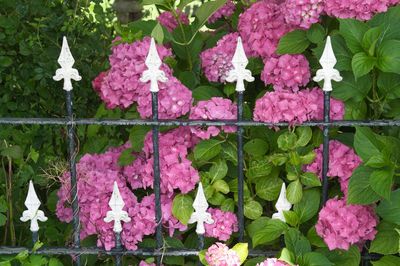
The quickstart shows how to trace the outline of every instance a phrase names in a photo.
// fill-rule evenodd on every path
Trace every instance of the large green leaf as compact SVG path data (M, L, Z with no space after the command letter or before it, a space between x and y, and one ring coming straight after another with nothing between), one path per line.
M347 203L352 204L362 204L367 205L375 202L380 199L380 196L372 189L370 185L369 178L374 169L361 165L354 171L349 183Z
M213 164L210 168L208 177L210 178L210 183L212 183L216 180L222 179L226 176L228 171L228 167L225 160L219 160L214 163Z
M381 42L383 43L378 47L377 54L378 59L377 63L377 66L380 70L384 72L388 72L400 74L400 40L388 40L388 41Z
M381 260L376 261L372 261L372 265L375 266L396 266L400 265L400 257L389 255L390 256L385 256L380 259Z
M293 31L288 33L281 38L279 42L278 47L276 52L279 54L298 54L304 52L310 44L310 42L307 37L306 32L301 30L295 30Z
M243 148L245 152L251 156L255 156L255 157L264 155L268 150L268 143L261 139L255 138L253 139L252 139L247 142L246 143Z
M352 59L352 66L353 72L356 78L362 77L363 76L367 74L373 69L376 64L376 58L373 57L369 55L364 52L360 52L356 54L355 54Z
M356 127L356 133L354 139L354 146L357 153L362 159L362 160L366 162L367 161L374 155L380 154L383 146L383 142L379 141L377 136L370 128L366 127Z
M294 204L300 202L303 196L303 189L300 180L295 180L288 185L286 193L287 198L290 203Z
M308 189L310 190L305 190L302 198L300 202L294 205L293 209L297 214L300 220L300 223L303 223L309 220L317 214L319 208L320 198L320 194L319 190L315 189Z
M213 97L223 97L223 94L217 88L210 86L199 86L192 91L193 98L198 101L203 100L208 100L212 98Z
M221 151L221 141L220 141L213 139L208 139L210 140L205 140L198 143L194 149L194 156L196 160L208 161L218 155Z
M390 200L386 200L386 199L382 200L377 208L377 212L385 221L393 223L400 225L400 203L399 205L400 199L400 189L396 189L398 190L392 192L391 195Z
M383 33L384 31L383 40L400 39L400 6L390 8L387 12L380 13L376 15L370 20L366 23L372 27L376 27L378 26L382 27L382 28Z
M310 243L306 237L302 235L300 231L294 228L290 228L285 232L284 237L285 245L287 249L294 253L295 257L302 255L311 251L311 247Z
M383 197L387 199L390 199L393 177L394 173L394 169L388 167L383 169L378 169L372 172L369 178L370 184L372 189L378 194Z
M357 53L362 51L362 45L361 45L364 34L366 33L368 29L368 25L363 22L353 19L340 19L340 33L344 38L348 47L353 53Z
M279 195L283 181L280 178L276 177L270 177L268 178L263 178L256 181L256 185L255 188L257 196L263 199L270 201L277 199Z
M244 213L245 217L250 218L248 219L254 220L260 217L261 217L263 211L262 207L260 203L254 200L248 200L250 201L246 201L244 205Z
M285 223L277 219L268 219L270 220L266 221L265 226L261 229L256 232L255 233L252 238L253 246L253 247L270 242L278 238L280 238L278 237L284 233L284 232L288 227Z
M355 246L351 246L349 250L342 250L338 249L334 250L330 250L327 248L318 249L318 253L319 252L323 254L336 266L360 266L361 256L359 248Z
M381 93L387 97L387 99L396 99L400 98L400 75L392 73L387 73L383 72L379 74L378 78L377 83L380 93Z
M299 257L298 261L297 261L299 265L304 266L333 266L334 264L327 259L323 254L315 252L309 252L303 255L304 256Z
M179 220L182 224L186 225L190 217L193 212L193 206L192 208L193 203L193 199L188 195L183 194L179 194L177 195L176 195L173 201L172 208L172 212L173 216Z
M387 255L400 253L400 240L399 235L395 229L400 229L400 226L384 221L382 221L378 224L377 229L378 233L376 235L373 241L371 242L370 251L371 252Z

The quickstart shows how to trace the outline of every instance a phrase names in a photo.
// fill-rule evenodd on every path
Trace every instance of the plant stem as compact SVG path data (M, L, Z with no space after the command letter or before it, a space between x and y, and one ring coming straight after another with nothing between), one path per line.
M174 8L175 7L171 7L171 11L173 14L179 25L180 30L181 32L184 43L187 43L187 40L186 35L184 30L183 25L179 17L179 15ZM189 70L191 71L193 67L193 64L189 50L186 44L185 46L184 44L186 53L189 66Z

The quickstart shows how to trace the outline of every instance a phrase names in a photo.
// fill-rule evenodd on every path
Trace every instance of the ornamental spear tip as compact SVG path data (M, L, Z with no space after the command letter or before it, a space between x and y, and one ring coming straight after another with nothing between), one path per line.
M285 183L282 183L280 194L276 203L275 206L277 210L277 212L272 215L273 220L274 219L278 219L284 222L286 222L286 220L283 212L291 209L292 205L287 199L286 194L286 187Z
M25 205L27 208L27 210L25 210L20 218L21 222L25 222L29 220L31 221L30 228L31 232L35 232L39 231L39 228L38 221L40 221L44 222L48 220L43 211L39 210L41 203L35 191L32 180L31 182L30 180L27 196L25 201Z
M126 222L130 222L131 218L129 217L127 212L122 209L125 205L125 204L122 198L116 181L114 181L113 188L113 192L109 202L109 205L112 211L108 211L105 218L104 217L104 221L108 223L112 221L114 221L114 226L113 228L114 232L119 233L122 231L122 226L121 221Z
M192 206L195 210L192 214L188 222L189 224L196 223L197 223L196 228L196 233L199 234L204 234L205 230L204 223L210 224L214 223L214 221L211 216L211 214L207 212L208 206L208 205L204 192L203 187L201 181L198 186L197 194Z

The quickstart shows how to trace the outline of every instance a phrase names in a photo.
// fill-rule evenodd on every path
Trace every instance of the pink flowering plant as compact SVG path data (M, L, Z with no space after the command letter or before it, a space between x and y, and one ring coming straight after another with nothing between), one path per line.
M400 77L400 7L398 1L336 0L237 1L233 0L206 1L192 12L188 5L192 1L148 0L143 5L156 5L160 13L156 20L137 21L117 31L118 35L112 45L108 67L93 80L93 88L103 102L97 117L121 117L129 119L148 119L152 117L150 84L139 81L146 68L145 62L152 36L157 41L156 48L162 61L161 68L168 80L159 83L158 110L159 119L222 120L237 120L238 107L234 84L227 82L239 36L256 82L246 83L244 95L244 120L271 123L266 126L244 127L244 239L246 252L228 248L237 242L239 227L237 215L238 193L236 127L227 125L162 127L159 137L162 219L165 246L173 248L197 248L196 226L188 223L193 211L193 203L199 182L203 185L213 223L205 224L205 249L200 255L201 262L208 266L265 265L359 265L363 251L380 254L380 266L389 261L398 266L400 216L400 142L397 128L334 126L330 127L327 177L329 186L328 200L322 203L323 127L301 125L306 122L324 120L324 102L323 81L319 83L311 79L322 66L318 63L329 35L337 61L336 68L344 79L340 82L333 82L333 90L330 96L330 120L394 119L399 117ZM98 246L110 250L116 246L111 224L104 222L113 182L117 182L131 222L124 222L120 240L126 249L155 248L155 208L153 188L154 175L153 171L154 155L151 129L145 125L119 130L115 137L96 148L82 149L77 166L78 189L82 238L94 237ZM56 213L61 222L72 221L69 175L67 171L61 176ZM250 249L275 250L277 258L247 257L247 244ZM193 257L164 258L163 265L193 265ZM135 265L154 265L152 259L140 258ZM290 207L279 211L275 207L283 199ZM94 135L102 133L101 129L91 128ZM275 123L287 123L286 128Z

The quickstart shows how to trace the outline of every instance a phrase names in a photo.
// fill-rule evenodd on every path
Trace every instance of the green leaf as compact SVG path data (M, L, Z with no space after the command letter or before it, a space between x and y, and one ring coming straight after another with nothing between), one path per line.
M294 149L297 141L297 137L295 133L291 132L285 132L279 136L277 140L278 146L281 150L285 151L289 150Z
M236 245L231 248L231 249L235 251L239 257L241 264L243 264L247 257L249 252L248 249L248 243L237 243Z
M48 266L63 266L62 262L58 259L56 258L50 258Z
M299 218L296 212L292 211L288 210L290 211L283 211L284 216L286 223L294 227L295 227L300 223Z
M390 199L391 190L394 172L394 169L390 168L391 169L379 169L372 172L369 178L369 181L372 189L378 194L383 197L387 199Z
M356 127L356 133L354 139L354 145L356 152L361 158L363 161L367 161L374 155L381 154L381 150L383 146L382 142L378 140L377 136L370 128L366 127Z
M334 264L328 260L325 256L320 253L314 252L309 252L300 257L299 256L298 263L299 265L304 266L333 266Z
M206 260L205 257L205 253L206 255L207 250L201 250L199 253L199 259L202 264L207 266L209 265Z
M0 213L0 227L5 225L7 220L7 218L4 214Z
M189 195L185 194L180 194L176 195L173 201L172 208L172 212L173 216L179 220L182 224L187 225L187 223L190 217L193 212L193 206L192 208L193 203L193 199Z
M129 137L131 145L132 145L132 149L137 152L141 152L144 145L144 139L146 135L149 132L150 128L151 127L145 126L133 126L129 133Z
M288 185L287 191L286 193L288 201L293 204L300 202L303 196L302 185L300 181L299 180L295 180Z
M390 161L388 161L388 158L384 158L386 157L382 154L378 154L376 155L372 155L370 158L364 165L370 167L375 168L379 168L383 167L387 165L389 165Z
M226 198L222 203L220 207L222 211L225 211L234 212L235 206L235 202L234 200L230 198Z
M223 94L216 88L209 86L199 86L192 91L192 95L193 97L196 101L207 100L211 99L213 97L223 97Z
M400 227L393 224L385 221L381 221L376 228L378 232L375 237L371 244L369 251L375 253L386 255L395 254L399 253L399 246L400 240L399 235L395 230Z
M370 75L363 76L356 79L352 72L340 72L343 79L341 82L337 82L333 83L333 87L332 96L335 98L340 99L346 101L352 99L357 102L361 101L367 96L369 92L372 87L372 80Z
M307 145L310 141L312 137L312 129L309 127L300 127L296 128L296 133L298 138L296 143L296 147L303 147Z
M160 23L157 23L152 32L151 35L155 40L158 44L162 44L164 39L164 34L163 29Z
M214 183L215 180L223 179L227 174L228 170L228 165L227 167L226 161L221 159L222 160L218 160L210 167L209 171L209 175L210 183Z
M131 149L124 149L126 150L122 151L118 159L118 165L121 166L125 166L129 165L135 160L135 156L132 154L133 150Z
M11 57L7 56L0 56L0 67L4 67L4 68L9 66L12 65L13 62Z
M320 247L326 247L326 245L323 239L318 235L316 231L315 226L313 226L308 230L307 235L307 237L310 242L313 246Z
M250 201L246 201L244 205L244 216L252 220L254 220L262 216L262 207L260 203L254 200L248 200Z
M268 150L268 143L265 141L261 139L255 138L256 139L252 139L245 144L243 148L246 153L252 156L254 156L256 157L264 155Z
M350 179L348 192L348 196L347 203L350 204L358 204L367 205L375 202L381 198L370 186L369 177L373 171L373 169L365 166L361 165L354 171Z
M5 148L1 151L1 155L7 157L9 157L13 159L23 159L23 151L20 146L16 145L14 146L10 146Z
M192 2L196 1L194 0L180 0L180 1L177 7L179 10L183 10L183 8Z
M218 180L214 182L213 185L212 185L215 190L224 194L225 194L229 193L230 189L229 191L229 185L223 180Z
M259 217L250 223L246 228L247 231L249 236L252 238L256 233L264 228L268 223L268 221L271 219L268 217Z
M307 39L307 35L305 31L299 30L295 30L293 31L288 33L281 38L279 42L277 50L277 54L297 54L302 53L307 49L311 42Z
M280 238L278 237L284 233L284 232L288 227L286 224L281 221L277 219L269 219L265 224L265 226L261 229L256 232L255 233L252 238L253 246L253 247L270 242L278 238Z
M208 139L210 140L204 140L198 143L194 149L194 158L197 160L207 161L213 158L218 155L221 151L221 141L216 140L212 139Z
M400 98L400 75L392 73L388 73L382 72L378 75L377 83L378 89L379 87L379 92L386 96L387 99L396 99Z
M284 237L285 245L287 249L294 253L295 257L297 257L305 254L306 253L311 252L311 247L310 243L306 237L302 235L300 231L294 228L290 228L285 232Z
M258 159L260 160L254 160L250 161L250 164L248 169L246 172L246 176L249 178L251 182L259 182L257 181L261 179L260 178L268 176L271 172L273 167L267 160L263 159Z
M400 225L400 203L399 205L400 199L400 189L397 189L391 193L390 200L384 199L382 200L377 208L377 212L385 221L393 223Z
M302 198L300 202L294 205L293 209L299 217L300 223L303 223L309 220L315 216L319 210L320 196L319 190L315 189L307 189L309 190L305 190Z
M360 265L361 257L360 253L359 248L355 246L351 246L349 250L347 251L338 249L334 250L329 250L328 248L318 249L318 252L320 252L326 256L328 260L332 262L335 266L340 266L344 265L349 266L358 266Z
M388 10L387 12L382 12L384 13L377 14L370 20L366 23L372 27L381 26L384 33L383 40L400 39L400 27L397 26L400 25L400 8L398 5L397 7L393 7Z
M255 188L257 196L265 200L271 201L277 199L279 195L282 185L283 181L279 178L277 177L273 177L271 178L265 178L257 180Z
M143 6L147 5L151 5L156 4L154 5L159 5L163 6L168 7L167 2L167 0L142 0L142 4Z
M310 41L311 42L317 44L323 42L325 38L326 33L324 28L321 24L315 23L317 24L313 24L310 29L306 32L307 37Z
M321 186L321 181L319 177L314 173L310 172L306 172L302 174L301 173L300 179L301 183L306 186L312 187Z
M389 255L390 256L385 256L381 258L381 259L377 261L373 261L371 262L373 266L396 266L400 265L400 257Z
M377 66L380 70L384 72L388 72L400 74L400 41L398 40L387 40L389 41L385 41L378 47L377 52L377 56L378 60L377 62Z
M223 143L222 147L223 153L223 158L231 162L236 166L237 166L237 149L236 144L229 141L224 143Z
M364 35L362 41L362 45L365 51L368 51L368 53L370 56L374 56L375 55L375 51L376 45L379 39L382 32L382 28L380 27L376 27L369 29Z
M368 25L363 22L353 19L339 19L340 25L340 33L344 38L348 47L353 53L357 53L363 50L361 45L364 34L366 33L368 29Z
M376 58L372 57L368 55L364 52L360 52L356 54L355 54L352 59L352 67L355 77L358 78L363 76L367 74L373 69L376 64Z

